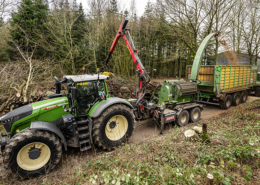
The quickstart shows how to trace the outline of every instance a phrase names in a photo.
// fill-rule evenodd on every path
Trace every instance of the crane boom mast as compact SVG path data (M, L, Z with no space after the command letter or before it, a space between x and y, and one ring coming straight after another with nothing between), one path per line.
M132 58L137 70L137 72L139 76L139 86L140 90L145 88L146 77L148 76L149 77L138 55L133 42L131 36L129 32L129 29L126 29L126 26L128 22L128 18L124 18L120 26L112 44L110 48L110 51L108 56L104 64L105 70L111 56L121 36L124 40L127 46Z

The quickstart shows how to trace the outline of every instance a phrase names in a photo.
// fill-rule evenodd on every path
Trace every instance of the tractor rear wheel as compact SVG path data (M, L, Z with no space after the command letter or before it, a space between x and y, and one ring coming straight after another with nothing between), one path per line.
M177 123L179 127L180 126L181 127L186 125L189 121L189 112L187 110L183 110L179 115L177 119Z
M224 99L225 100L221 100L220 103L220 105L222 109L226 110L230 108L232 104L232 96L229 94L227 94Z
M119 104L111 106L107 109L101 114L99 118L95 119L93 123L93 135L94 143L98 145L99 147L103 147L103 149L107 149L110 150L110 149L121 145L121 144L126 142L128 138L132 135L134 127L134 123L135 119L134 115L130 108L124 105L117 105Z
M200 120L201 115L201 111L199 107L197 107L193 108L190 112L190 121L194 123Z
M248 92L246 91L242 91L241 96L241 100L240 101L241 103L245 103L247 100L248 96Z
M10 168L13 173L17 173L23 177L33 177L38 175L47 173L51 172L60 160L62 153L62 146L58 137L54 134L47 131L40 131L36 130L24 129L11 138L5 149L4 155L4 159L3 161L5 169Z
M240 92L237 92L233 94L232 101L232 105L235 106L239 105L241 97L240 96Z
M258 97L260 97L260 87L258 86L256 87L255 88L255 95Z

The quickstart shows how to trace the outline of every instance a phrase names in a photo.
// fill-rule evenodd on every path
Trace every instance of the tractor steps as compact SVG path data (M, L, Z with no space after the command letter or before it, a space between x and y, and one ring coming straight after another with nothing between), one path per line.
M78 127L78 131L81 131L89 129L88 128L88 126L84 126L82 127Z
M93 147L90 146L81 148L80 147L80 151L85 151L92 148Z
M77 122L77 128L79 140L80 151L85 151L91 148L92 148L91 143L91 139L89 127L89 121L87 120L82 120Z
M89 138L88 140L83 140L78 143L81 145L85 143L89 143L90 142Z
M81 139L87 138L91 135L88 133L82 133L84 134L80 134L79 137Z

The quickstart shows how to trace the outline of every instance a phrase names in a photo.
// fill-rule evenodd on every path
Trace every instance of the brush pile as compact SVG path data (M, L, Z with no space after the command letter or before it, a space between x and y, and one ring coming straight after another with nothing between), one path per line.
M52 62L48 61L33 61L33 71L29 79L28 72L28 66L25 62L19 61L14 62L10 62L5 64L0 64L0 108L0 116L14 109L24 105L30 103L41 100L46 96L54 93L54 82L52 73L55 67Z

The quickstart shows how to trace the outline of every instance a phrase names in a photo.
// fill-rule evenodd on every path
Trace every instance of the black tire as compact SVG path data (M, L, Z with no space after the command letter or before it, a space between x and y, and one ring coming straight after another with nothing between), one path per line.
M135 119L134 115L130 108L124 105L120 105L116 104L118 105L113 105L104 111L98 118L94 120L93 125L93 133L94 143L100 147L103 147L103 149L107 149L109 150L116 147L121 145L123 143L127 142L127 141L131 136L133 132ZM118 136L116 132L115 137L120 137L118 138L112 139L111 136L112 135L108 136L108 132L107 128L111 129L111 130L115 128L117 130L119 127L120 122L115 122L113 121L109 122L112 119L117 115L121 117L119 118L126 119L127 121L127 129L125 125L126 130L121 131L122 136ZM115 124L114 128L110 128L111 125L106 125L109 123L110 124L114 123Z
M221 100L220 103L220 105L222 109L226 110L230 108L232 104L232 96L229 94L227 94L224 99L225 100Z
M241 96L240 102L243 103L245 103L247 101L248 97L248 92L246 91L242 91Z
M258 97L260 97L260 87L256 86L255 89L255 95Z
M189 121L189 112L187 110L183 110L179 115L177 119L177 123L179 127L180 126L181 127L186 125Z
M237 92L233 94L232 101L232 105L234 106L238 106L240 103L241 95L240 97L240 92Z
M198 107L193 108L190 112L190 121L194 123L200 120L201 114L201 109Z
M24 178L29 177L33 177L42 174L50 173L59 162L61 158L62 152L62 146L60 141L58 137L54 134L50 132L46 131L32 130L28 129L24 129L11 138L5 149L4 155L4 159L3 161L5 170L10 168L13 173L17 173ZM22 154L21 153L25 154L28 150L25 150L27 146L34 145L34 150L37 149L37 144L41 144L41 148L38 157L34 155L34 159L33 160L28 151L28 157L26 157L30 160L29 163L33 161L33 165L28 163L24 165L24 159L19 162L19 155L22 160ZM41 159L42 154L47 159L45 163L40 164L38 169L36 159ZM46 157L46 150L42 150L44 146L49 152L49 157ZM28 167L37 168L33 170L27 170L30 168ZM42 160L39 161L42 162Z

